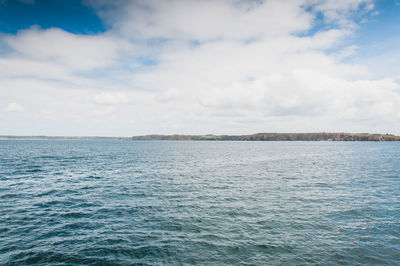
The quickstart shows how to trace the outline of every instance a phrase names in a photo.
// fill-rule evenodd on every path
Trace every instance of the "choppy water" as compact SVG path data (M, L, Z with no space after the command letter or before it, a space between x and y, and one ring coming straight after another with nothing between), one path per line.
M400 143L345 142L217 142L125 141L0 141L0 264L124 264L256 264L260 265L273 264L400 264Z

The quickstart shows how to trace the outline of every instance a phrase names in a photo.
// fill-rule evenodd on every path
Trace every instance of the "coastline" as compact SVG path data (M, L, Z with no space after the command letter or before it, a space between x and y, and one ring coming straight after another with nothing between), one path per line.
M400 136L388 134L355 133L329 133L323 132L321 133L258 133L250 135L155 135L135 136L129 139L134 140L182 140L205 141L205 140L212 141L400 141Z
M247 135L182 135L178 134L170 135L159 135L155 134L129 137L112 137L90 136L24 136L0 135L0 140L30 140L34 141L53 140L61 141L64 140L90 141L99 140L113 141L120 140L158 140L181 141L400 141L400 136L389 134L356 133L345 133L341 132L337 133L332 133L322 132L320 133L259 133Z

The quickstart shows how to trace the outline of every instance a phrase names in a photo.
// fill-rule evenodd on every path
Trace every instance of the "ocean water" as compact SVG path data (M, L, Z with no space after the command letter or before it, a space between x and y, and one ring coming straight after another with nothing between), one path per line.
M378 142L249 142L121 141L0 141L0 265L29 264L68 265L81 264L104 265L163 265L197 264L206 265L237 264L252 265L379 264L400 265L400 143Z

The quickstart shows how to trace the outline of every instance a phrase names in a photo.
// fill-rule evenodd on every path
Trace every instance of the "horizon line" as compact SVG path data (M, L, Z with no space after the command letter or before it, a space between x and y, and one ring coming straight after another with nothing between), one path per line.
M398 135L391 133L354 132L338 131L316 131L314 132L262 132L243 134L214 134L210 133L202 134L188 134L176 133L170 134L154 133L138 135L122 136L112 136L90 135L42 135L44 134L36 135L10 135L12 134L4 135L0 135L0 139L9 137L14 138L74 138L127 138L149 136L248 136L260 134L325 134L356 134L379 135L390 135L400 137L400 135Z

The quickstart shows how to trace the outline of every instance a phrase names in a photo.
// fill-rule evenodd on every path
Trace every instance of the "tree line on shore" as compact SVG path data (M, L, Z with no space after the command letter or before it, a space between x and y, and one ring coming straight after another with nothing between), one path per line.
M324 132L320 133L260 133L248 135L155 135L135 136L130 139L135 140L204 140L227 141L400 141L400 136L397 136L389 134L380 134L358 133L329 133Z

